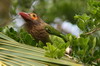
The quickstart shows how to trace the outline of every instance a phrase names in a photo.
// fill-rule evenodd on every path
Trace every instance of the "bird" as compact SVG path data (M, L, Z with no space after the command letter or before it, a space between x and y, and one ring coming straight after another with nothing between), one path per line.
M41 41L45 44L47 43L45 42L51 42L52 43L49 36L50 34L53 35L59 36L62 37L66 42L66 38L62 35L62 33L57 30L45 22L35 13L30 13L20 12L19 15L24 19L25 23L25 28L29 34L31 34L34 39L38 42Z

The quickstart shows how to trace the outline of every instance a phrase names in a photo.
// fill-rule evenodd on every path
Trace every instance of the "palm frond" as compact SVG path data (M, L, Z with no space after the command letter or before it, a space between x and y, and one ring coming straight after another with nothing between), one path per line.
M57 59L49 58L44 56L45 50L43 50L43 49L31 46L19 43L7 36L0 32L0 61L1 61L7 65L7 66L10 65L16 66L20 65L27 66L41 66L52 65L50 66L59 65L66 65L77 66L81 66L81 64L78 64L69 59L66 58L66 59L61 58L63 59Z

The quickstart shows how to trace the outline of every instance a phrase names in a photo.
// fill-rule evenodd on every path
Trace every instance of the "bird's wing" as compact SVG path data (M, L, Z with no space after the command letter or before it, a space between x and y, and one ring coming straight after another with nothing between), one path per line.
M64 39L65 43L67 41L66 37L64 36L66 35L64 35L60 32L51 26L50 25L46 25L45 28L45 29L49 34L58 36L62 38L63 39Z
M50 25L46 25L45 28L46 31L50 34L59 36L61 33L57 30L51 26Z

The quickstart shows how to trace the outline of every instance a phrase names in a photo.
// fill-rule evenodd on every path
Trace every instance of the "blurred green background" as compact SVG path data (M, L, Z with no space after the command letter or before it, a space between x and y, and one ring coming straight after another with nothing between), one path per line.
M56 17L58 17L62 19L63 20L67 20L73 23L76 23L73 17L76 15L74 14L83 14L81 13L86 12L86 7L87 5L86 0L12 0L12 6L13 10L12 8L11 12L13 15L16 14L14 15L18 14L19 11L30 12L35 12L40 16L41 16L42 19L48 23L49 23L53 22Z
M74 20L75 13L76 14L81 14L85 12L86 12L86 8L87 4L86 1L88 0L0 0L0 18L3 20L2 18L7 18L5 17L9 18L9 16L12 20L14 17L14 16L18 15L18 13L23 11L24 12L36 12L45 22L49 23L54 22L55 18L57 18L57 17L63 20L64 21L66 20L74 24L77 22ZM5 21L4 25L6 23ZM2 22L1 20L0 23Z

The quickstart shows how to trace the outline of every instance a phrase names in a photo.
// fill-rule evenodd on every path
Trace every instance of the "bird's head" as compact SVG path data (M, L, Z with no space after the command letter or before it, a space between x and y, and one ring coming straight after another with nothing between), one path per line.
M28 21L34 21L38 19L38 16L34 13L30 13L21 12L18 14L22 16L21 17L27 22Z

